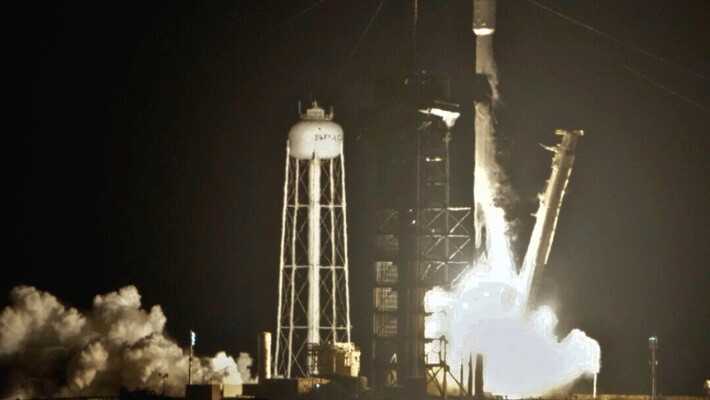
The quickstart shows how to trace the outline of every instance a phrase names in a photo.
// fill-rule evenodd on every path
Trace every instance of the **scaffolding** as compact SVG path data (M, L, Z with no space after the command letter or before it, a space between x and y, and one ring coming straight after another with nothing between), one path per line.
M398 97L410 101L405 109L411 121L401 124L409 132L398 136L394 159L389 161L389 165L400 169L396 174L385 168L385 174L399 178L401 186L384 188L400 196L379 211L375 236L375 257L373 265L373 339L372 343L373 383L375 387L392 386L409 386L432 390L443 396L441 384L430 377L440 377L442 371L449 371L443 360L434 365L428 363L429 355L425 354L425 345L433 340L424 335L425 320L424 297L427 291L437 286L448 286L470 265L473 255L471 236L473 221L471 207L452 207L449 192L449 182L451 129L458 115L458 105L434 100L447 96L448 86L443 96L435 90L432 77L409 78L409 95ZM452 375L451 383L458 380Z

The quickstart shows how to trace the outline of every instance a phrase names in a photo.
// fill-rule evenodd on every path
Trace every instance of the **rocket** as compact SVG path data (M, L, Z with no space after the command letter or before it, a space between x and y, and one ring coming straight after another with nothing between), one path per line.
M506 192L509 188L504 170L496 160L495 121L493 117L493 104L498 100L497 85L497 75L493 55L492 37L495 31L495 16L496 0L473 0L473 31L476 36L476 75L474 88L475 113L475 159L473 192L474 202L475 261L485 257L492 268L501 268L500 261L512 259L499 251L511 253L511 245L504 229L507 225L502 205L508 200ZM515 307L521 310L530 310L535 304L543 272L546 265L553 239L561 205L574 161L574 153L578 139L584 134L582 130L559 130L555 133L563 137L561 143L548 149L554 152L552 172L544 191L540 196L540 205L536 215L536 221L519 275L521 293L517 296ZM506 240L505 246L491 246L491 238L498 240Z
M476 36L483 36L492 35L495 30L495 18L496 0L473 0L473 31Z
M495 31L495 22L496 0L473 0L473 31L476 36L476 74L491 74L493 63L492 42L492 36Z
M495 31L495 12L496 0L473 0L473 31L476 36L476 72L474 88L475 112L475 157L474 180L474 210L475 256L476 260L485 253L490 259L488 238L494 225L500 225L503 221L491 221L495 214L492 210L496 208L498 192L503 175L502 169L495 159L494 124L492 114L492 102L497 99L497 76L494 63L492 38Z
M539 196L539 207L536 215L536 221L520 273L520 279L522 283L523 295L517 298L517 308L522 309L532 310L535 305L543 272L547 262L555 232L562 202L575 159L575 151L577 142L585 133L581 130L557 130L556 134L562 137L562 141L556 146L552 147L542 146L554 153L550 177L547 182L544 190Z

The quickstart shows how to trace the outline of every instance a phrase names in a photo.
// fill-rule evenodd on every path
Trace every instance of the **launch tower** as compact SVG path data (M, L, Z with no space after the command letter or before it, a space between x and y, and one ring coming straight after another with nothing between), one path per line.
M407 76L380 78L376 85L377 107L375 118L377 145L381 155L376 164L379 178L378 199L379 214L376 222L373 284L372 357L372 382L375 387L400 385L411 391L412 396L422 395L433 378L425 351L425 345L434 338L425 338L424 323L426 315L423 302L426 292L436 286L450 284L470 263L472 252L471 230L472 220L471 207L454 207L450 198L449 181L451 128L459 115L457 104L448 103L448 78L419 74Z

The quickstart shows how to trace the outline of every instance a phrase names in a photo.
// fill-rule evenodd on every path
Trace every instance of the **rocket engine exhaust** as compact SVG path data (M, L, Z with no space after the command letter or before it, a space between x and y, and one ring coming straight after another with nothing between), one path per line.
M505 171L496 159L495 122L492 109L499 100L497 72L493 55L493 34L495 30L495 0L474 0L474 22L473 29L476 34L476 73L474 89L475 93L475 158L473 194L474 205L475 259L486 257L491 265L498 265L512 259L504 212L502 205L510 202L513 192L509 185ZM491 238L502 236L506 240L493 242ZM505 231L495 232L503 227Z
M425 336L429 338L446 337L449 369L460 370L460 376L470 375L471 366L464 365L473 353L486 359L486 369L477 384L476 397L479 391L515 398L544 396L568 386L581 377L592 377L599 371L601 350L598 343L579 330L573 329L565 338L559 338L553 333L558 319L549 307L533 308L538 285L549 253L562 200L573 162L576 143L583 131L557 131L563 136L561 144L549 149L555 152L552 165L552 173L541 199L536 222L529 247L519 275L511 243L511 225L506 219L505 206L514 200L514 193L503 168L496 159L494 107L499 100L496 68L493 55L493 34L495 30L495 0L474 0L473 30L476 36L475 135L474 206L475 252L472 269L458 279L452 289L441 287L429 291L425 298L425 309L431 315L426 319ZM430 363L439 362L429 347L427 351Z

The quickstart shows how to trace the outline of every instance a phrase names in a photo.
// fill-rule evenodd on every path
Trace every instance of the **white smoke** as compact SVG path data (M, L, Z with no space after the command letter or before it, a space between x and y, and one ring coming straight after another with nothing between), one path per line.
M449 342L447 348L447 362L453 371L463 370L468 377L468 360L478 354L484 355L484 391L497 395L515 398L544 396L572 384L577 379L584 376L591 376L599 371L600 348L597 342L575 328L561 341L554 332L558 319L549 307L542 307L529 316L514 306L518 290L515 277L501 269L480 266L470 273L453 292L438 288L426 293L425 308L433 314L427 319L425 336L435 338L445 336ZM438 362L435 345L429 345L429 362Z
M10 305L0 312L0 366L8 371L3 387L2 398L22 398L55 396L116 395L121 387L131 390L145 389L172 396L182 396L188 377L189 354L168 337L164 329L166 318L160 306L156 305L147 311L141 307L140 295L134 286L127 286L117 291L95 297L91 311L83 313L74 308L64 306L52 294L27 286L17 286L10 291ZM192 378L194 383L217 383L238 384L253 380L248 368L253 362L247 353L241 353L236 361L222 351L214 357L193 357Z

